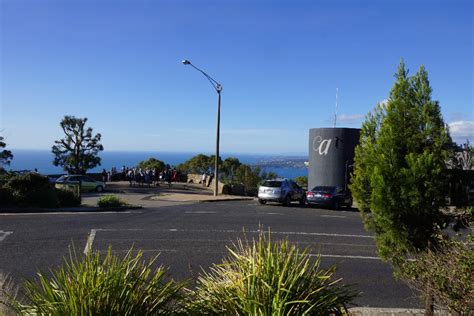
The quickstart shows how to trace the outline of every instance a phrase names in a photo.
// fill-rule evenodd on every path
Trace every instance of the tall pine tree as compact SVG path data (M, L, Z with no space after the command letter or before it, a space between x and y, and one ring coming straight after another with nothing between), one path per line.
M373 113L369 113L362 127L360 143L356 150L354 171L351 188L354 198L359 204L367 227L375 231L379 256L386 260L392 260L395 264L398 259L403 259L406 253L425 249L435 242L436 229L443 224L443 215L441 211L445 201L447 177L446 168L451 140L441 115L439 103L431 99L432 90L429 83L427 70L422 66L414 76L409 76L402 60L395 76L396 80L387 102L378 105Z

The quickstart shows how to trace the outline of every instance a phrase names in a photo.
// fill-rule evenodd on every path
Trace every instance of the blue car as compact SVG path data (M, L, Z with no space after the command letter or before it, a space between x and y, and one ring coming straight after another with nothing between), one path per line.
M347 208L351 208L352 204L352 198L349 192L338 186L316 186L311 190L306 193L306 200L309 205L328 207L337 210L342 206L346 206Z

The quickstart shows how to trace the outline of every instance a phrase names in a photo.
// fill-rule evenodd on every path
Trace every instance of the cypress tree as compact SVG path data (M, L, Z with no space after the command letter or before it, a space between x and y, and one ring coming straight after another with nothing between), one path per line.
M409 252L417 252L427 248L436 241L435 235L444 222L444 217L442 211L445 201L447 178L446 168L451 140L441 114L439 103L431 98L431 89L427 72L423 65L415 75L409 76L402 60L395 75L396 80L386 103L378 104L374 112L368 114L362 126L360 143L356 149L354 172L351 187L354 198L358 202L367 228L375 231L377 248L380 257L385 260L392 260L395 264Z

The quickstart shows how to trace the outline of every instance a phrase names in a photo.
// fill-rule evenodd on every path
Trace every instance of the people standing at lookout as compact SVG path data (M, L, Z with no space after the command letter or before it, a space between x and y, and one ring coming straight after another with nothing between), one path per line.
M202 176L202 186L205 187L207 186L206 183L207 178L207 174L204 172Z
M102 182L105 182L103 183L107 182L107 172L104 168L101 174L102 176Z

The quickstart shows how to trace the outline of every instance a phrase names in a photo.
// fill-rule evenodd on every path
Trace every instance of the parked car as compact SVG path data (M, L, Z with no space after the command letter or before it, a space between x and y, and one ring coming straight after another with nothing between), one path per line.
M80 182L81 187L81 191L91 191L102 192L105 188L105 183L101 181L97 181L87 176L83 175L64 175L56 180L55 188L60 188L64 185L71 184L79 184Z
M338 210L343 205L347 207L347 208L351 208L352 204L352 198L350 193L343 188L338 186L316 186L311 190L306 193L306 200L309 205L316 205L328 207Z
M305 191L297 184L293 181L286 179L274 179L272 180L267 180L259 187L258 194L258 200L260 204L265 204L269 201L277 202L282 203L288 207L292 201L298 201L300 205L304 205L306 198Z

